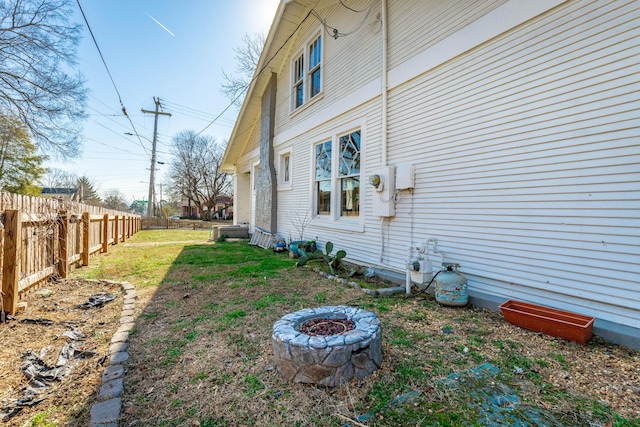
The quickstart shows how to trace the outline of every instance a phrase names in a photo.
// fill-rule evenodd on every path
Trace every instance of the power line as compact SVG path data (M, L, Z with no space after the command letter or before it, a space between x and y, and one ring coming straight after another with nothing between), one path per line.
M104 66L110 79L117 94L121 105L123 114L127 115L126 109L122 101L119 91L106 62L91 28L89 24L83 9L80 3L80 0L77 0L77 3L84 20L94 43Z
M197 136L204 132L208 128L232 106L240 97L244 95L245 91L262 73L269 65L273 60L287 44L308 18L313 10L313 8L300 22L292 32L282 44L263 66L252 78L242 91L224 108L222 112L215 117L212 121L199 132L195 135Z
M347 9L354 12L359 13L360 13L366 10L365 9L359 10L354 9L346 5L343 1L344 0L339 0L341 5Z
M80 11L86 24L92 39L101 59L103 64L112 83L118 97L121 106L122 112L127 118L136 136L137 136L141 146L147 151L144 147L142 143L141 138L137 131L133 122L128 115L119 91L110 71L105 59L100 49L96 39L87 18L81 5L80 0L76 0Z
M210 120L213 118L213 114L200 110L178 104L174 102L168 101L165 100L165 104L171 109L181 111L183 114L188 115L193 118L203 119ZM230 119L222 118L220 120L228 123L233 124L234 120Z

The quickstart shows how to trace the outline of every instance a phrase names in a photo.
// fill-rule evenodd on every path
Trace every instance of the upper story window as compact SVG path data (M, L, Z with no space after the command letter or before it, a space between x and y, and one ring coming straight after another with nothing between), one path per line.
M321 89L321 37L319 37L309 46L309 91L310 89L309 99L320 93Z
M294 62L294 70L293 75L294 85L293 89L294 97L294 109L302 105L304 101L304 82L305 78L304 67L304 55L300 55Z
M309 43L305 47L302 53L295 57L292 63L292 90L293 108L294 110L301 106L317 95L322 92L322 36L317 36Z

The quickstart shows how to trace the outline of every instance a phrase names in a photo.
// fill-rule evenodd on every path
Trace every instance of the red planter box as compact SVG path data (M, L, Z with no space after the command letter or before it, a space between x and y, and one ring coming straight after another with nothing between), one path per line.
M509 300L499 306L506 321L526 329L577 342L581 344L585 344L591 339L595 318L570 312L512 300Z

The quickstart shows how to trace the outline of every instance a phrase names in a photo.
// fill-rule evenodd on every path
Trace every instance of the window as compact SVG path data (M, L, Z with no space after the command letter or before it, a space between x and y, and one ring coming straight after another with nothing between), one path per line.
M278 189L291 189L292 181L292 165L291 148L280 151L278 154L277 175L278 179Z
M302 105L304 101L304 55L301 55L294 63L294 96L295 108L296 108Z
M322 90L322 36L317 36L306 46L304 51L295 58L292 64L292 90L293 108L294 110L301 106L312 98L318 95Z
M283 182L286 183L290 183L290 155L288 154L284 156L283 157Z
M334 141L330 140L315 146L315 178L316 214L330 216L332 212L332 203L341 217L359 217L360 190L361 130L340 135L336 140L336 150L333 150ZM337 168L334 172L333 164L337 164ZM333 197L334 193L338 197Z
M252 182L252 190L255 192L257 188L257 184L259 167L259 163L255 163L252 168L252 172L251 176Z
M309 81L310 91L309 98L313 97L320 93L321 89L321 38L319 37L309 46Z
M317 201L317 214L322 215L329 215L331 211L331 175L332 166L331 168L332 157L331 153L332 149L332 141L328 141L324 143L316 145L315 160L315 174Z
M340 182L341 194L341 216L359 216L360 159L360 131L356 131L340 137L339 140L340 147L339 162L339 170L338 177Z

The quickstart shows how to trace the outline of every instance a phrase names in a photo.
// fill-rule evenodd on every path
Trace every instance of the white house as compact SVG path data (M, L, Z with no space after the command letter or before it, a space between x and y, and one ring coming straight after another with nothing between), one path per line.
M224 171L235 173L234 221L295 237L297 223L308 214L305 236L347 251L347 260L405 277L409 249L435 238L446 262L457 262L468 281L472 303L494 308L509 298L564 309L596 317L595 334L631 347L640 348L640 0L495 0L473 1L435 0L284 0L280 3L255 75L233 131L223 161Z

